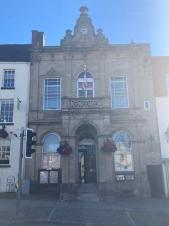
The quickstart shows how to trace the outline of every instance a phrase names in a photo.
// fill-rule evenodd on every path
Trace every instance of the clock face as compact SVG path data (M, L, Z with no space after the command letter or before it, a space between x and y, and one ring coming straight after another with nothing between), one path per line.
M87 34L88 30L87 27L81 27L80 32L83 34Z

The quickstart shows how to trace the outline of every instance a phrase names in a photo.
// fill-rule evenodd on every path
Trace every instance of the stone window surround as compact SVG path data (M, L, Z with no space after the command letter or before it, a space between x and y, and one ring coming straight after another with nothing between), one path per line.
M128 84L128 77L124 75L125 76L119 75L121 76L112 76L110 82L111 99L111 107L114 109L118 109L129 108L129 99ZM126 90L123 92L126 92L126 96L123 97L126 98L127 104L126 106L113 106L113 99L112 88L113 78L114 80L116 79L118 78L125 79L126 85Z

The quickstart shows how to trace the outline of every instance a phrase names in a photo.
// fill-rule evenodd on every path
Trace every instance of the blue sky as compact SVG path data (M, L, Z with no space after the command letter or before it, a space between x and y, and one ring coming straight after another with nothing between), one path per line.
M0 0L1 13L0 14L0 44L23 43L31 43L31 31L34 30L45 31L46 45L59 45L60 41L63 37L66 29L73 29L79 14L79 10L80 6L85 5L89 8L89 14L96 29L102 28L106 36L112 44L117 44L130 43L131 40L137 43L150 43L152 55L169 55L169 0L83 0L71 0L73 1L65 0L31 0L27 1L21 0Z

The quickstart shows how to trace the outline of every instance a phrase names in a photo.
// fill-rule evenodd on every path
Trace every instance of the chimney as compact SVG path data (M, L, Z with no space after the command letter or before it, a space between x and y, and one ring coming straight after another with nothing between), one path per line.
M41 47L45 46L45 41L44 32L40 32L36 30L32 30L32 43L33 47Z

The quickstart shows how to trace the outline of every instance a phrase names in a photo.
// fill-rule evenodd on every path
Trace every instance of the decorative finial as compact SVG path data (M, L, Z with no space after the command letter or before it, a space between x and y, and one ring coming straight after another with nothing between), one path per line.
M83 71L86 72L87 71L87 67L84 63L83 67Z
M100 28L98 29L97 30L98 33L103 33L103 29Z
M87 14L88 12L88 7L84 6L80 7L80 10L81 14Z

